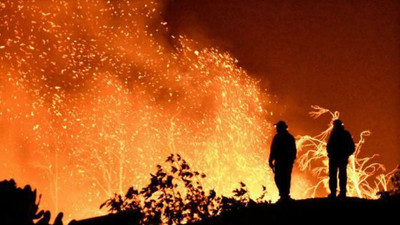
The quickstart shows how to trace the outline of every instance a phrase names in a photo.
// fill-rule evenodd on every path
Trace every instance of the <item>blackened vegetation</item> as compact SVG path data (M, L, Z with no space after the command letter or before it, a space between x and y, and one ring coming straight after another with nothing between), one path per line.
M391 174L390 178L391 186L392 186L390 190L384 191L382 191L378 193L381 197L382 198L395 198L400 199L400 165L399 165L396 170L394 170Z
M37 191L32 189L28 184L23 189L17 187L15 181L11 179L12 180L5 180L0 182L0 224L9 225L30 225L34 224L47 225L49 224L51 215L49 211L39 211L39 205L41 196L39 194L39 200L37 197ZM62 225L62 213L59 213L54 222L54 225ZM33 221L37 221L36 223Z
M111 213L118 213L128 211L134 211L139 213L141 224L177 224L190 223L202 220L233 211L238 211L250 205L256 204L250 197L246 185L241 182L239 187L233 191L233 197L218 196L214 190L206 192L201 184L201 180L206 177L206 175L193 170L181 156L172 154L167 159L168 169L157 164L157 172L151 175L150 183L145 187L140 190L131 187L124 196L116 194L110 199L103 203L100 208L106 207ZM264 199L267 189L263 187L264 192L256 201L260 204L268 204Z
M400 195L400 164L398 168L397 169L397 170L391 178L392 186L393 184L393 189L391 191L393 195Z
M245 184L241 182L238 188L233 191L233 197L218 196L214 190L205 191L200 182L206 175L193 170L180 155L170 155L166 161L168 166L164 167L158 164L156 173L151 175L150 183L145 187L139 190L131 187L124 196L116 195L101 205L109 210L111 214L103 216L76 221L71 221L70 225L85 225L164 224L230 225L285 224L321 224L325 223L332 224L387 224L392 223L393 215L397 215L400 207L400 168L390 173L391 189L380 193L382 198L378 200L370 200L354 198L328 199L324 198L316 199L296 200L274 204L264 200L267 191L264 186L262 196L253 201L250 196ZM28 225L39 224L46 225L50 224L50 211L39 211L40 195L37 199L37 192L28 185L19 189L13 179L0 182L0 225ZM54 225L62 225L62 212L54 220Z

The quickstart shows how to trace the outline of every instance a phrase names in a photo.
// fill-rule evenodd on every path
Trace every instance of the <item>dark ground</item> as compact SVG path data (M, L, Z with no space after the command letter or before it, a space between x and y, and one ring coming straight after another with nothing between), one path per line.
M192 225L250 225L273 224L306 224L310 225L317 224L375 224L398 224L400 220L400 198L394 198L383 200L370 200L354 198L340 199L333 199L320 198L316 199L297 200L286 203L270 204L261 205L259 204L252 205L243 209L226 213L220 216L199 222ZM71 222L70 225L114 225L135 224L133 214L126 213L121 215L116 214L79 221ZM130 222L127 221L128 217Z
M339 199L334 200L323 198L315 199L297 200L289 203L273 204L263 206L257 205L235 212L197 223L197 225L236 225L281 224L336 224L398 224L400 217L400 199L376 200L368 200L355 198Z

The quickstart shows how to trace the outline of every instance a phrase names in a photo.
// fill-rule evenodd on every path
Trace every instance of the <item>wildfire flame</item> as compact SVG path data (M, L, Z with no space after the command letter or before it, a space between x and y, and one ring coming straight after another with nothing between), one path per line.
M276 198L271 171L266 168L267 152L266 148L270 125L266 120L267 115L268 97L260 88L257 82L246 73L229 54L213 48L199 49L196 43L184 37L168 36L168 28L160 15L162 5L158 1L52 0L20 1L8 0L0 3L0 128L1 168L0 177L7 178L13 177L19 182L31 184L43 194L42 208L65 212L67 219L89 217L101 213L98 209L100 203L116 192L123 193L133 184L139 186L146 184L150 172L171 153L180 153L194 168L207 174L206 187L213 188L219 193L229 195L241 180L245 182L254 197L261 193L263 184L267 186L271 198Z
M266 186L268 198L273 200L277 198L272 172L267 167L267 147L272 125L266 120L270 114L268 96L237 62L232 56L215 48L200 48L198 44L184 37L175 37L168 34L167 22L161 20L162 4L158 1L76 0L5 0L0 3L0 159L0 178L14 178L20 183L29 183L43 194L41 207L55 212L63 211L68 219L89 217L104 213L98 210L100 204L116 192L122 194L132 185L139 186L147 184L150 172L171 153L180 153L193 168L206 174L205 188L214 188L218 194L230 195L240 181L246 184L253 198L263 193L262 185ZM354 159L351 192L372 193L365 185L364 172L368 175L375 166L366 166L368 160L362 161ZM324 159L323 143L327 135L327 131L316 137L301 137L299 147L308 144L316 147L309 159L306 154L300 158L304 169L315 159ZM294 176L292 192L294 197L307 197L302 190L310 184L300 173Z

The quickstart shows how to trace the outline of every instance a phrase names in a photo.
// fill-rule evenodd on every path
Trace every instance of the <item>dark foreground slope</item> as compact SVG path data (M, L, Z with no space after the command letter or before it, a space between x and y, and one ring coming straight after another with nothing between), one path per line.
M244 225L279 224L307 224L311 225L316 224L336 224L340 225L351 224L400 224L400 199L374 200L368 200L355 198L337 199L330 199L322 198L316 199L298 200L286 203L263 205L254 205L234 212L230 212L220 216L196 223L196 225Z
M223 215L198 222L192 225L236 225L287 224L305 224L309 225L334 224L340 225L355 224L400 224L400 198L394 198L383 200L370 200L354 198L338 199L331 199L321 198L315 199L297 200L286 203L270 204L255 204L239 210L224 213ZM114 214L78 221L71 222L70 225L111 225L138 224L139 221L136 212L124 212L126 213Z

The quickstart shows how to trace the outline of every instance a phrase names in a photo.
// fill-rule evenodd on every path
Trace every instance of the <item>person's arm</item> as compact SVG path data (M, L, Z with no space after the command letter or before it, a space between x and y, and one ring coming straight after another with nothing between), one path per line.
M293 163L296 158L297 156L297 151L295 139L292 135L291 138L291 151L292 157L292 161Z
M328 140L327 145L327 149L328 157L330 157L332 153L333 147L333 139L332 137L333 135L332 132Z
M351 135L349 132L346 132L347 134L349 152L349 156L353 154L355 150L355 144Z
M270 167L273 171L274 173L274 162L276 155L276 147L277 149L276 142L276 137L274 137L271 145L270 152L269 161L269 165Z

